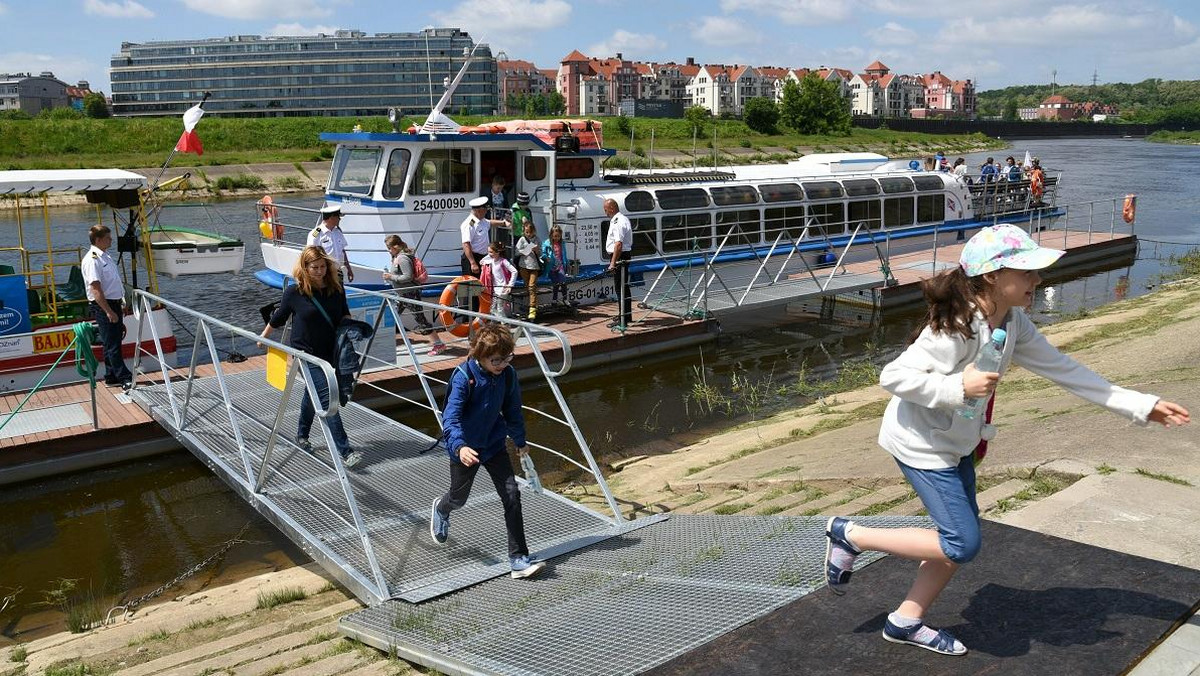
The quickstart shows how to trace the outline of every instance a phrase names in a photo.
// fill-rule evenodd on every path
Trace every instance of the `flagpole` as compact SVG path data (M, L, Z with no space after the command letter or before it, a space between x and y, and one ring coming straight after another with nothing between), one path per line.
M172 148L160 170L160 172L150 184L150 193L153 193L158 186L159 181L165 173L173 158L178 151L177 145ZM201 109L211 95L211 92L204 92L201 102L196 106Z

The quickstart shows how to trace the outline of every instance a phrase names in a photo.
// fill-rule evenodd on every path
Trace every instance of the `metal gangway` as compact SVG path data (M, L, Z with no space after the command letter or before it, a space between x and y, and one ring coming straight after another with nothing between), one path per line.
M752 247L726 260L720 260L727 251L746 236L737 222L731 226L711 253L666 255L659 251L658 274L646 279L639 305L688 318L703 318L739 310L746 310L871 289L893 283L885 251L879 245L887 238L872 232L865 222L855 223L848 236L835 239L827 235L828 225L808 216L799 232L794 234L789 228L781 227L768 247ZM879 263L865 271L851 271L846 264L853 259L868 257L862 250L869 250Z
M155 347L137 352L130 397L249 503L360 599L372 605L393 598L420 602L509 572L507 541L499 499L488 479L477 481L468 504L453 514L451 541L439 546L429 537L430 504L449 488L449 458L433 437L354 402L339 407L336 375L329 363L143 290L132 293L140 341L151 340ZM571 348L566 336L557 330L515 320L486 317L505 324L518 335L518 351L531 351L536 366L528 378L542 382L552 394L558 410L525 409L530 446L542 461L552 458L578 474L578 482L596 485L609 511L601 513L552 491L533 486L519 476L530 552L545 559L648 525L665 516L626 521L557 383L571 368ZM387 326L402 327L400 298L390 293L350 290L362 317L377 328L372 342L363 348L360 385L397 399L396 403L430 416L432 429L441 430L440 403L446 382L433 374L452 363L443 357L434 362L426 344L415 342L406 330L388 331ZM290 363L282 391L268 383L262 363L222 364L216 347L232 337L262 343ZM165 305L197 336L188 365L168 365L149 309ZM315 367L332 394L327 407L317 409L311 454L297 446L294 439L301 397L307 392L317 402L316 386L300 363ZM350 470L333 447L327 419L339 413L355 447L366 459ZM405 377L415 395L396 394L377 384L382 375ZM428 313L446 307L407 298L402 303ZM456 307L453 312L481 321L486 316ZM201 364L200 354L207 353L209 364Z

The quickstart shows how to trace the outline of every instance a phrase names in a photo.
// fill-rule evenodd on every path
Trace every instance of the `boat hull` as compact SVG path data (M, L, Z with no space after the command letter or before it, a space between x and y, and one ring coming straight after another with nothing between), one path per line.
M225 238L215 233L178 229L156 229L150 233L151 248L156 272L174 278L183 275L231 273L240 272L244 264L245 246L242 241Z

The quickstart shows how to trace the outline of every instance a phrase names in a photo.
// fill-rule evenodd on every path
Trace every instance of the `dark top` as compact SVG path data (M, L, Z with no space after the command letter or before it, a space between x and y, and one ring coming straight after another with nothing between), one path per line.
M458 451L464 446L471 446L479 455L479 460L482 464L505 449L504 439L510 436L518 447L526 446L526 438L520 391L514 368L510 365L496 377L487 371L472 357L455 369L450 377L443 417L445 447L451 459L458 462Z
M319 292L311 298L301 294L296 286L288 286L278 307L270 318L269 324L276 329L282 328L292 317L292 328L289 344L293 347L334 364L336 342L336 324L344 317L350 314L344 292ZM327 321L313 301L320 303L333 323Z

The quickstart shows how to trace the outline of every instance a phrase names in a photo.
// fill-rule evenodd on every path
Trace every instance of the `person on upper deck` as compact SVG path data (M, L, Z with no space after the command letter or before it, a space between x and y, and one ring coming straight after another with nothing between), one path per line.
M960 157L955 160L951 173L957 177L966 178L968 170L965 159Z
M1022 178L1022 171L1020 166L1016 164L1015 158L1009 155L1006 159L1006 164L1003 171L1003 178L1012 182L1020 181Z
M988 183L996 181L998 177L998 169L994 162L994 158L988 157L981 168L980 181L984 183Z

